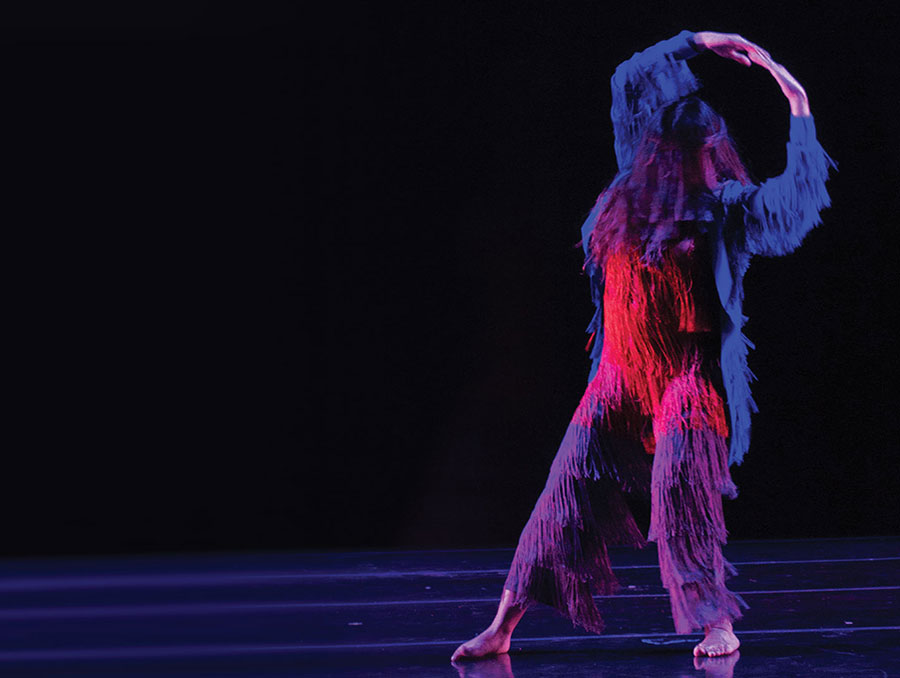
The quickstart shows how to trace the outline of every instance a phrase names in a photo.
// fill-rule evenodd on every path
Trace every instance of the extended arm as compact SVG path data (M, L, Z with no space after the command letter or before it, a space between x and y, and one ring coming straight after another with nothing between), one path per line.
M825 186L829 168L838 167L817 141L814 121L810 111L807 95L798 81L782 66L774 62L765 50L739 36L702 32L695 35L696 42L723 56L727 56L748 66L755 63L767 69L776 80L790 104L791 116L786 168L781 175L767 180L759 186L728 182L724 186L721 197L726 206L738 206L743 210L742 231L730 234L747 253L773 256L787 254L798 247L807 233L821 222L819 212L831 203Z
M728 182L723 186L722 199L727 207L736 206L743 211L742 232L731 234L740 244L741 248L751 254L774 256L788 254L799 246L807 233L821 222L820 211L830 205L830 198L825 187L829 168L838 167L817 141L813 116L792 116L790 123L790 140L787 145L787 161L784 173L765 181L759 186Z
M611 79L612 106L611 115L615 140L615 151L619 170L630 167L643 130L653 113L660 108L698 90L700 83L687 65L687 60L703 51L708 50L749 67L754 63L764 67L773 75L790 103L792 115L809 117L810 113L806 94L803 88L783 66L774 62L768 52L740 35L703 31L695 33L685 30L676 36L660 42L640 52L618 66Z
M799 117L811 116L806 92L797 80L781 65L773 61L767 51L737 34L726 34L707 31L694 33L694 40L698 47L709 49L720 56L732 59L749 67L755 63L767 69L776 80L789 102L792 115Z

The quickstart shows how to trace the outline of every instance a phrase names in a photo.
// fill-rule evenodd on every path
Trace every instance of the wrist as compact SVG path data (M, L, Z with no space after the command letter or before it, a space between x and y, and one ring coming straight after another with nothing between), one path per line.
M699 54L701 50L695 43L693 39L694 33L689 30L683 30L671 39L660 43L666 45L666 51L670 52L674 58L681 60L689 59Z
M694 34L688 37L687 42L696 53L700 53L706 49L706 48L702 41L697 39L697 34Z
M802 97L793 97L789 99L791 115L797 117L806 117L810 116L810 109L808 99L804 96Z
M797 116L792 113L789 126L789 139L792 144L796 145L807 146L816 139L815 123L811 114L808 116Z

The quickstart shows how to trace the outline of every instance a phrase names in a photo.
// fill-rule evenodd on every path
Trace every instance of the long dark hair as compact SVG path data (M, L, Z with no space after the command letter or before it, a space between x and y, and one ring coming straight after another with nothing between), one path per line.
M696 96L689 96L660 109L648 123L630 168L621 171L598 198L601 208L590 236L588 264L593 268L602 267L608 255L622 244L637 246L645 263L659 263L668 242L682 238L679 222L693 221L698 213L708 210L713 189L722 181L731 179L747 184L750 178L729 135L725 121L712 107Z

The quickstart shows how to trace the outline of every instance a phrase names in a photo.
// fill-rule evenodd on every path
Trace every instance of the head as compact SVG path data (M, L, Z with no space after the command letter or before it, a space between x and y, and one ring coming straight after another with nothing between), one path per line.
M687 193L695 193L713 189L724 179L747 180L747 174L730 138L725 121L711 106L695 95L681 99L659 110L649 122L637 150L632 172L633 181L649 181L662 190L669 184L680 184Z
M637 148L632 166L620 173L601 196L604 205L591 237L591 247L596 265L601 265L609 251L618 244L628 242L641 248L645 261L657 260L668 241L679 238L683 222L690 220L690 209L712 193L721 182L731 179L747 183L750 179L730 137L724 119L707 103L695 96L688 96L659 110L648 123Z

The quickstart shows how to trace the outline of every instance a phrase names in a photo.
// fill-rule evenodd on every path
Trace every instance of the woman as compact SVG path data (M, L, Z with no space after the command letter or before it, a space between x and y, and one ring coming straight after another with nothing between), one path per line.
M694 647L694 656L730 654L740 645L731 625L749 605L724 582L738 572L721 554L726 536L721 495L738 496L728 468L741 462L749 443L749 415L756 409L750 394L746 356L749 342L742 334L743 275L753 254L782 255L795 249L809 230L820 223L819 211L831 203L824 186L833 162L817 141L807 98L802 86L763 49L738 35L684 31L621 63L612 78L612 116L619 173L598 198L582 229L585 265L597 311L590 325L593 362L588 385L553 462L547 483L520 537L494 621L485 631L456 649L452 659L508 652L512 630L534 601L550 605L582 627L599 634L605 628L591 594L611 594L621 589L609 564L607 545L657 543L662 583L669 592L674 625L678 635L704 629L705 639ZM729 137L724 120L693 93L700 87L686 61L706 49L749 67L755 63L771 72L791 106L786 172L759 185L751 183ZM649 537L643 538L624 499L625 491L651 497Z

